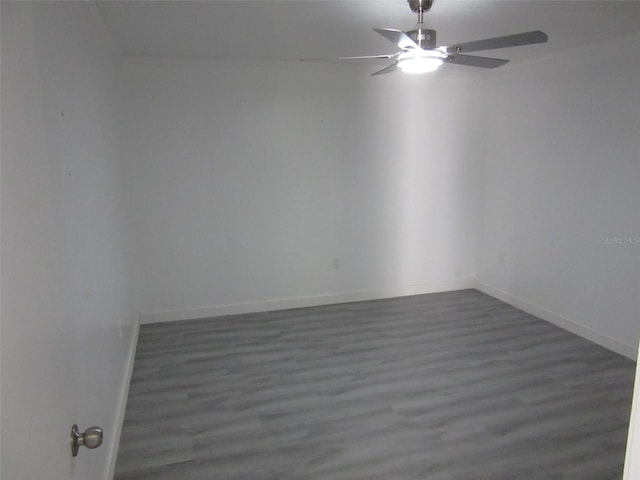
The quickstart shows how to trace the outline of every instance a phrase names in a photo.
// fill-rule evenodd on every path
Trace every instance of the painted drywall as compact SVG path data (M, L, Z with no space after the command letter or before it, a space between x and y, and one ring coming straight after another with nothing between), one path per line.
M129 165L130 219L137 243L135 267L138 309L153 320L205 316L213 314L469 287L475 270L474 229L474 157L463 134L471 128L468 93L472 80L463 76L445 73L428 78L368 77L375 66L356 71L313 65L265 65L213 62L128 60L123 66L124 90L124 146Z
M2 264L1 411L2 459L0 476L7 480L46 479L109 479L127 365L135 329L136 316L127 275L126 239L124 232L123 186L117 134L117 111L120 95L117 73L118 53L99 20L94 5L84 2L1 2L2 186ZM75 422L82 430L94 424L105 428L104 445L93 451L83 449L75 460L70 453L70 429Z
M640 37L636 36L579 50L501 72L486 81L486 93L478 106L484 132L478 145L482 158L479 183L478 280L482 289L624 354L634 358L640 332L640 188Z

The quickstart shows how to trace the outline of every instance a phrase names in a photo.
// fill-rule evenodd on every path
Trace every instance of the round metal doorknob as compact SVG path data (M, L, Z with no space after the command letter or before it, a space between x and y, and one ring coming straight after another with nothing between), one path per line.
M77 425L73 425L71 433L72 443L72 455L77 457L79 446L85 446L86 448L93 449L98 447L102 444L103 438L103 431L100 427L94 426L88 428L82 433L79 432Z

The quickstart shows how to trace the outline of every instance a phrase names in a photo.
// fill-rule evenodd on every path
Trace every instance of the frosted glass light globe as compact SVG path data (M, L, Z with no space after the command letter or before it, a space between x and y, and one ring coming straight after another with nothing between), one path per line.
M398 59L398 66L404 73L423 73L435 71L443 63L442 54L436 51L419 51L411 50L401 54Z

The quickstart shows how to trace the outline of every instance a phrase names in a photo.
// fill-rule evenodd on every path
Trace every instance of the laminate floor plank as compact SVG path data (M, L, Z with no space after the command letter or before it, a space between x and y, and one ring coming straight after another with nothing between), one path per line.
M475 290L462 291L141 326L114 480L170 479L263 480L418 480L504 480L617 480L621 478L636 363Z

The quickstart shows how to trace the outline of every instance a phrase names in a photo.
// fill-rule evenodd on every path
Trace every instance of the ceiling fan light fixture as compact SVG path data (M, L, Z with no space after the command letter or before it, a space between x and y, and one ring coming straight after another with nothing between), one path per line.
M443 62L443 56L440 52L426 51L419 52L409 51L403 53L399 56L397 66L405 73L425 73L435 71Z

